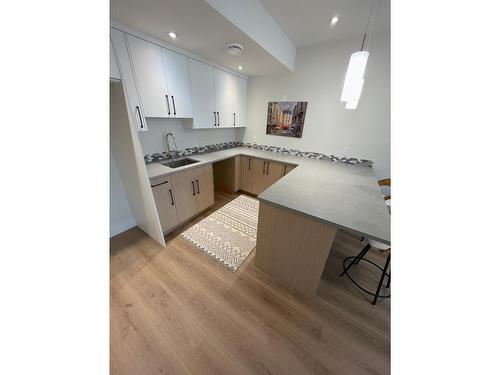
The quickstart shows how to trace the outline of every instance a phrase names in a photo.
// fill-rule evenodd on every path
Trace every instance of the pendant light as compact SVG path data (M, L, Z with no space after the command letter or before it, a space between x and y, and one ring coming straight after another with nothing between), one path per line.
M377 0L373 0L368 21L362 41L361 50L353 53L350 58L350 59L341 96L341 102L346 102L345 109L356 109L357 107L364 83L364 74L367 62L369 56L369 52L363 50L366 38L371 21L375 3Z

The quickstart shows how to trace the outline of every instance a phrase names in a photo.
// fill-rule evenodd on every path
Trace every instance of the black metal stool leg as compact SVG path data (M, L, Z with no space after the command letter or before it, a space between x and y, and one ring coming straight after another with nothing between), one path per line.
M375 294L374 299L372 303L374 305L376 305L377 300L379 296L379 294L384 278L390 262L390 254L389 254L385 263L385 265L379 282L377 290ZM390 279L389 280L390 282Z
M391 273L389 272L388 276L388 280L386 286L386 288L389 288L390 287L391 277Z
M370 248L371 247L368 243L354 259L349 265L348 267L344 269L340 276L342 276L349 270L352 265L359 263L359 261L367 252Z

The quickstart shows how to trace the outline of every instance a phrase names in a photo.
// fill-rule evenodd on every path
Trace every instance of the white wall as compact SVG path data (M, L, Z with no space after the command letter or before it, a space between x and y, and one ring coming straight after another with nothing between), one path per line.
M232 128L224 129L194 129L184 128L180 119L159 119L147 118L148 131L144 132L138 132L142 148L144 154L148 154L165 152L165 136L168 132L172 132L175 136L177 145L179 149L183 149L189 147L201 146L236 140L242 141L244 129L236 129ZM172 142L170 139L170 144L172 148Z
M374 34L367 49L370 53L365 75L365 85L357 110L346 110L340 99L345 74L351 53L360 49L360 40L355 40L298 48L294 73L250 78L248 82L248 114L249 124L244 135L244 141L339 155L345 155L369 159L375 162L374 171L378 178L390 177L390 33ZM266 135L267 106L269 101L288 101L307 101L308 104L302 138L294 138Z
M122 232L136 225L136 223L131 211L129 205L122 183L121 179L111 152L110 153L110 237Z

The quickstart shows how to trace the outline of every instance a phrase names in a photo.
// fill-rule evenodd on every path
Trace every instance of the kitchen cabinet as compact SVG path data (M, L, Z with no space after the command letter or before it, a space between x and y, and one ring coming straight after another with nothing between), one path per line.
M285 175L285 164L269 161L267 161L266 174L265 188L267 188L276 182Z
M214 204L214 191L212 165L211 164L196 168L191 168L171 176L173 187L173 191L179 223L183 222Z
M130 54L130 58L133 69L135 80L144 110L144 117L160 117L158 118L170 117L171 113L171 104L169 101L167 85L164 71L164 67L162 53L162 48L157 45L131 35L127 34L127 41Z
M179 118L192 118L193 116L191 93L189 71L188 62L188 58L181 54L162 48L163 60L165 68L166 79L172 107L172 116Z
M247 121L247 79L237 76L233 76L234 83L233 107L234 115L233 113L234 118L233 119L235 127L246 127Z
M257 195L263 192L266 188L266 181L267 161L260 159L252 159L252 171L251 178L252 178L251 185L251 193Z
M193 119L191 126L193 128L199 129L216 127L217 123L216 115L214 69L212 66L202 63L193 59L189 59L189 68L191 92L192 101Z
M151 181L151 185L154 198L160 222L162 230L164 233L176 226L179 222L176 205L176 200L174 197L173 189L169 178L168 176L162 179Z
M111 31L111 37L113 48L115 52L118 65L120 70L121 80L126 98L127 108L130 114L130 117L134 123L135 127L138 131L147 131L147 126L141 100L136 87L132 68L129 57L128 50L125 38L125 34L120 30L112 28Z
M233 78L234 76L220 69L215 68L215 96L217 123L217 127L234 127L233 115L234 113L234 107L233 102L234 98L235 87Z
M196 195L195 188L193 180L186 180L174 185L173 188L174 198L176 202L176 208L179 221L181 223L193 216L198 212L197 207Z
M115 80L120 80L121 77L120 74L117 62L116 57L111 40L110 41L110 79Z
M239 173L239 189L248 192L252 192L252 163L253 161L251 157L240 155L239 168L240 166Z
M284 168L284 172L285 176L287 174L291 171L297 166L295 165L286 164Z
M192 117L192 105L188 63L187 56L168 50L157 45L131 35L127 34L127 39L134 76L140 97L144 107L144 117L173 118L187 118Z
M214 203L214 190L213 177L212 173L206 173L195 177L194 181L196 186L196 197L198 213L213 205Z

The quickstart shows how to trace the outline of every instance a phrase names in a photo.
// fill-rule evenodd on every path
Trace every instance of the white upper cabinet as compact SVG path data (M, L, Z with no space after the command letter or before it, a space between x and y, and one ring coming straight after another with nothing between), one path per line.
M111 40L110 41L110 79L119 80L121 78L117 62L116 57Z
M162 52L162 48L152 43L147 42L131 35L127 35L127 40L134 74L140 97L143 104L144 112L144 117L169 117L172 112L168 96L167 82L165 76Z
M216 105L217 127L234 127L234 122L233 113L234 115L233 104L234 90L235 86L233 82L233 75L217 68L215 68L215 99Z
M214 128L217 124L216 119L214 77L214 68L211 66L200 62L193 59L189 59L189 68L191 91L193 114L192 128L200 129L203 128Z
M246 127L247 123L247 79L237 76L233 76L235 86L233 99L234 111L234 119L233 119L235 127Z
M168 94L170 95L171 113L172 116L180 118L192 118L193 114L191 92L189 72L188 62L188 58L181 54L162 48L163 58L168 88Z
M129 118L133 121L135 126L138 131L143 131L147 130L143 107L136 86L130 61L127 47L124 33L121 31L113 28L111 31L111 37L113 48L115 52L117 61L121 75L122 83L126 98L126 102L129 113Z

